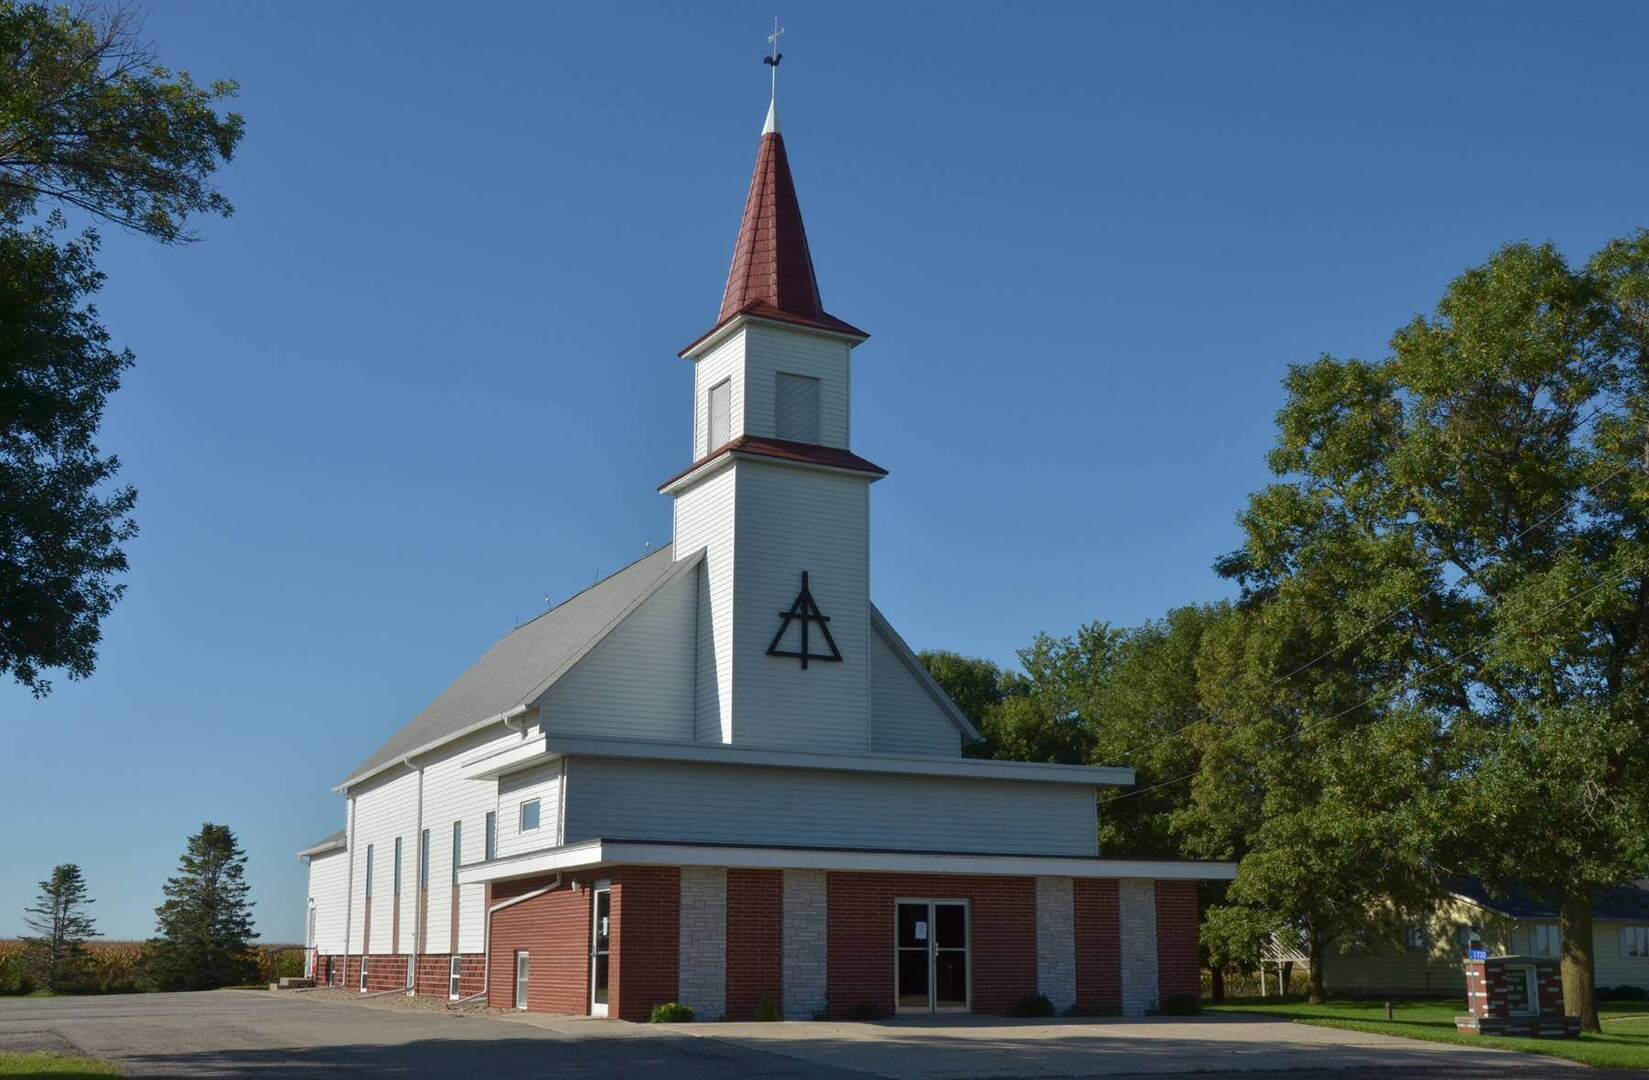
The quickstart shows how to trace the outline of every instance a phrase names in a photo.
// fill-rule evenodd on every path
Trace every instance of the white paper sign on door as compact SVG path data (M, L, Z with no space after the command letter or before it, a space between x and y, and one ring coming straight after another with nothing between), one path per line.
M916 940L921 941L927 940L928 934L928 925L926 921L918 921L915 925L915 936Z

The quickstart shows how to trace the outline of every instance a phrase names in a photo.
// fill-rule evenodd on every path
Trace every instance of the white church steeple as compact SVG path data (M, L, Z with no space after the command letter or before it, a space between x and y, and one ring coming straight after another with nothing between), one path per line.
M868 485L887 473L851 451L851 353L869 335L824 311L776 110L771 101L718 318L713 328L680 353L695 364L692 465L659 488L675 498L675 558L706 552L700 588L695 729L697 740L815 750L866 750L870 744Z

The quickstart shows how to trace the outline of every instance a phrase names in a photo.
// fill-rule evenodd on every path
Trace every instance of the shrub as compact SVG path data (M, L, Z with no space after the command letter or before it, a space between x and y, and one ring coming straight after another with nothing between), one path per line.
M1623 985L1612 988L1599 986L1596 990L1596 997L1598 1001L1606 1002L1619 1001L1638 1001L1649 1000L1649 991L1642 987L1630 985Z
M1200 998L1192 995L1173 995L1162 999L1155 1008L1149 1011L1154 1015L1177 1016L1195 1015L1200 1013Z
M685 1023L692 1022L695 1018L694 1010L690 1007L673 1002L656 1005L651 1012L650 1023Z
M778 1007L775 1001L769 997L764 997L758 1001L754 1011L753 1020L760 1022L773 1022L781 1019Z
M0 955L0 995L24 995L32 992L34 988L33 981L28 972L24 957L21 951Z
M1022 997L1016 1001L1011 1010L1011 1015L1017 1017L1052 1017L1057 1013L1049 999L1039 993Z
M860 1021L875 1021L883 1018L883 1013L879 1006L873 1002L867 1001L862 1001L849 1008L847 1015L849 1020Z

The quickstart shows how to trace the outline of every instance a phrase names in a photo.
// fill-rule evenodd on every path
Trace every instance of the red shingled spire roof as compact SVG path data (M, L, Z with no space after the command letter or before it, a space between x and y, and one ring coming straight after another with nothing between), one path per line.
M761 142L718 319L717 328L739 315L773 319L861 337L869 335L826 312L822 305L798 200L776 114L771 108Z

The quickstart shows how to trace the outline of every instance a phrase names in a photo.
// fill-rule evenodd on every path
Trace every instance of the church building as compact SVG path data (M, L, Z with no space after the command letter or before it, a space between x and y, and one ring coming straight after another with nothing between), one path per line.
M679 353L694 369L691 463L657 488L673 503L673 541L504 636L342 782L345 828L299 854L308 861L308 968L317 980L364 993L401 992L508 1008L642 1020L666 1001L692 1006L698 1019L857 1017L947 1011L1005 1014L1036 994L1070 1015L1142 1015L1199 998L1197 881L1233 877L1231 864L1105 858L1096 843L1100 801L1135 781L1132 769L976 760L962 754L979 735L871 599L870 488L888 473L852 449L851 364L868 334L824 310L775 107L769 108L719 313L711 327Z

